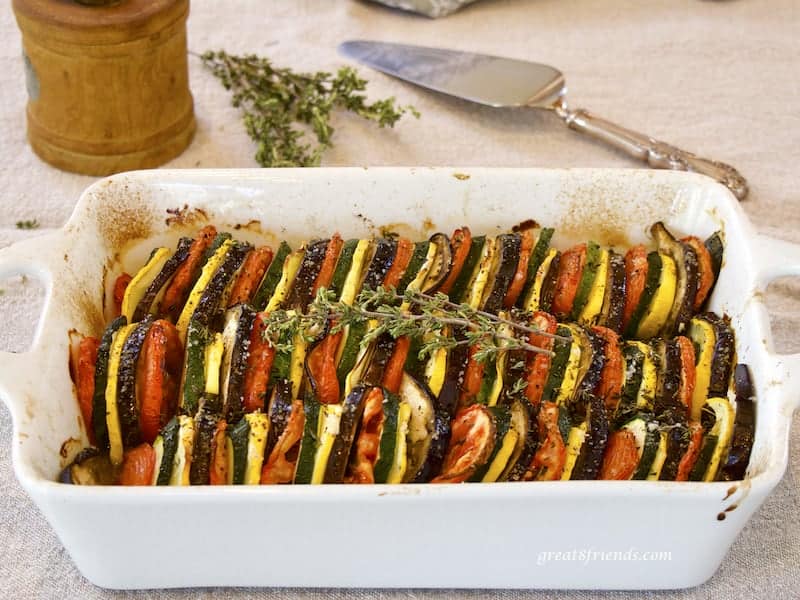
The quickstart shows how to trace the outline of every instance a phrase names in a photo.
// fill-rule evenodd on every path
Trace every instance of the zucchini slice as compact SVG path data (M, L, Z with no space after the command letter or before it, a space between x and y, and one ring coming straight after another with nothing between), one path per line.
M664 431L660 431L658 435L658 444L655 455L649 469L646 480L659 480L661 475L663 466L666 460L668 453L668 434Z
M223 263L229 251L233 248L234 244L230 239L226 239L221 244L214 252L212 256L207 260L202 268L199 278L194 285L182 310L176 324L182 343L186 343L188 326L191 319L197 307L204 292L209 285L216 271Z
M322 405L311 394L307 393L303 403L305 418L303 433L301 441L295 473L294 484L310 484L312 480L317 449L319 420Z
M211 337L206 327L197 320L193 319L189 322L186 338L186 357L183 369L180 396L180 406L184 413L193 416L198 410L201 397L206 390L206 363L207 345Z
M597 245L593 242L588 242L587 261L583 276L586 277L588 272L596 271L583 308L578 313L579 301L583 298L579 295L576 299L572 310L577 313L574 319L585 325L593 325L599 323L603 316L603 311L609 279L609 263L610 255L609 250L603 249L594 250ZM581 293L580 286L577 293Z
M105 389L105 402L104 413L106 417L106 422L110 451L110 459L113 466L122 465L124 445L118 409L117 399L119 387L119 373L121 362L122 349L129 335L137 328L138 324L131 324L122 327L114 333L109 352L108 371L108 377Z
M387 484L400 483L403 481L408 464L408 436L411 412L411 408L407 403L400 401L399 404L395 437L396 438L391 466L385 480Z
M150 282L137 305L130 320L136 322L143 320L147 314L155 314L160 304L164 291L181 264L185 262L189 255L189 250L193 240L189 238L181 238L174 253L170 256L156 276Z
M694 421L699 421L702 409L709 394L712 368L716 343L716 330L710 322L700 317L695 317L690 320L688 335L695 347L696 375L696 380L691 402L690 419Z
M156 439L153 445L156 455L156 463L154 471L154 485L169 485L171 478L175 455L177 451L180 425L177 417L173 417L164 427L159 435Z
M329 289L333 297L334 301L339 300L341 296L345 280L352 266L355 251L359 241L358 239L349 239L343 243L330 284Z
M182 486L190 484L190 475L195 435L194 421L190 416L182 415L177 418L179 426L177 436L177 444L172 463L172 467L169 484L173 486Z
M661 441L661 434L658 430L658 423L649 420L643 416L637 415L622 427L631 432L634 436L639 457L639 461L636 470L630 479L637 480L645 480L649 474L659 448Z
M127 322L125 317L120 316L112 321L106 328L102 336L99 347L95 367L95 385L93 397L92 426L94 430L96 443L101 450L109 449L109 441L108 428L106 420L106 398L110 352L114 337L118 330L125 326Z
M551 228L542 228L539 232L536 243L529 258L527 275L525 284L517 302L517 307L529 310L530 300L533 286L536 280L537 275L543 262L550 253L550 243L555 230ZM541 282L538 287L541 289ZM548 270L544 269L545 273Z
M452 302L459 303L466 301L467 287L475 272L480 260L486 240L486 236L477 236L472 238L470 249L460 272L454 283L449 295ZM398 288L398 294L402 292Z
M340 297L340 301L345 305L352 306L361 289L365 265L372 253L373 243L369 240L358 240L353 256L351 267L344 281Z
M246 458L246 462L244 476L242 483L246 485L256 485L260 483L261 473L267 440L269 435L270 423L268 416L265 413L256 412L246 414L242 420L247 422L248 426L248 432Z
M661 264L658 283L651 300L640 321L636 334L639 339L649 339L656 336L664 327L674 303L677 285L677 270L675 262L670 256L659 252Z
M636 348L641 354L641 377L639 385L636 391L635 410L650 412L654 411L654 405L658 382L658 372L652 354L652 350L649 345L638 341L630 341L625 343L625 348L632 347ZM628 371L626 370L626 384ZM626 359L626 369L627 369L627 357Z
M395 461L395 454L400 436L401 427L400 414L400 401L397 395L384 392L384 396L382 405L383 415L378 453L374 466L374 483L386 483ZM405 416L406 428L410 411L407 411ZM403 443L403 451L405 451L405 443Z
M495 238L487 237L484 244L480 260L466 287L466 297L461 300L473 309L480 309L484 290L487 286L489 277L492 271L492 267L497 249L497 242Z
M583 422L576 426L571 427L566 443L566 457L564 467L561 476L561 480L570 480L577 461L587 437L588 423Z
M245 477L247 470L248 450L250 434L250 423L247 419L243 418L234 426L226 428L227 440L226 438L228 466L227 471L229 479L228 484L240 485L245 483Z
M264 310L270 312L283 307L289 297L293 285L297 274L303 261L305 253L305 249L301 247L287 256L283 264L280 279L276 285L275 290Z
M284 264L287 257L292 251L290 246L283 240L279 246L254 295L251 303L255 310L259 311L263 311L269 302L274 293L282 274Z
M647 272L645 280L645 286L638 303L632 313L630 319L625 327L624 334L626 338L637 339L641 336L638 335L640 324L650 306L658 288L661 277L662 261L661 256L658 252L654 251L647 254Z
M724 247L723 234L721 231L717 231L708 238L704 244L711 257L714 280L708 293L708 298L713 291L720 274L724 255Z
M533 456L535 440L528 438L533 428L539 430L535 419L531 419L527 403L521 400L514 400L509 406L511 417L511 428L516 434L516 440L515 445L508 458L503 469L493 481L504 481L509 480L511 473L515 471L519 462L527 466Z
M567 362L564 370L564 374L559 386L555 399L556 403L560 405L569 405L576 393L578 386L589 367L591 359L591 349L584 331L576 325L569 325L565 328L569 330L572 341Z
M543 389L541 401L549 401L556 402L567 369L571 358L573 364L577 362L578 358L573 357L573 348L576 344L572 338L572 332L567 326L559 325L556 331L558 335L568 339L557 339L554 344L554 353L546 382Z
M320 412L317 425L317 438L316 447L310 484L319 484L323 483L327 468L335 443L340 431L340 424L343 411L343 406L340 404L322 404L320 408Z
M533 312L540 310L545 310L543 295L545 284L549 277L551 272L557 272L558 260L560 253L554 248L549 248L539 265L538 269L534 274L533 279L528 286L523 305L524 309ZM550 309L548 304L547 309Z
M147 262L136 274L129 283L124 294L121 306L121 313L129 322L133 322L134 314L137 307L145 295L150 285L156 278L172 255L172 252L167 248L163 247L159 247L152 252Z
M725 454L730 444L735 424L735 417L733 409L727 398L719 397L710 397L707 401L703 411L713 420L713 424L704 437L700 455L689 477L693 481L716 481L720 465L724 462ZM707 424L701 417L705 429Z
M580 318L588 302L590 294L599 274L599 270L601 265L602 251L597 243L593 241L589 241L586 245L586 261L580 277L573 302L570 316L572 320L580 322Z

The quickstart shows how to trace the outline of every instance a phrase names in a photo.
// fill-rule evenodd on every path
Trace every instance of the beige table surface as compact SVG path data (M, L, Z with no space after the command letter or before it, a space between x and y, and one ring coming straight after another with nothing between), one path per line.
M737 0L722 2L687 0L484 0L444 20L428 20L353 0L195 0L189 22L189 45L194 52L223 47L232 52L254 52L271 56L276 63L300 69L333 69L343 63L334 50L343 39L363 37L447 46L526 58L557 65L567 74L572 102L699 153L735 164L750 180L752 192L744 207L759 231L800 243L800 9L799 0ZM383 132L349 117L335 120L337 147L325 156L325 165L458 165L634 167L634 162L567 131L551 114L498 112L427 94L377 74L370 75L374 97L390 94L418 106L423 118L400 123L395 131ZM83 579L44 519L17 484L10 465L11 422L5 407L0 412L0 598L211 597L263 598L434 597L440 594L428 591L244 590L158 591L126 594L103 591ZM80 193L94 179L60 172L40 162L25 143L24 123L25 88L18 33L8 1L0 10L0 246L62 226ZM697 589L651 596L687 598L800 598L800 512L798 508L800 465L800 422L795 415L790 466L782 482L745 529L714 578ZM191 58L190 68L199 126L193 145L171 167L253 167L253 150L223 89ZM0 280L0 349L22 351L30 342L41 301L36 281ZM778 350L800 352L800 286L787 283L773 285L769 300ZM640 598L642 593L453 591L447 597L459 598L497 595L504 598ZM18 231L16 221L38 219L40 231Z

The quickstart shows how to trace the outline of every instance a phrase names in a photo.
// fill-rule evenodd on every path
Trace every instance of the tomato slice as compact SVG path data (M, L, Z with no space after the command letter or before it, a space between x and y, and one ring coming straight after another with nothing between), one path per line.
M635 472L639 461L639 457L634 434L630 431L622 429L614 432L610 435L604 456L599 479L604 480L629 480Z
M179 317L195 279L195 275L201 266L205 252L210 246L217 233L215 226L210 225L203 228L198 234L190 246L187 258L178 268L166 289L158 313L175 321Z
M693 310L699 311L707 297L714 282L714 274L711 255L703 242L697 237L691 236L680 240L689 244L695 252L698 262L699 279L697 291L694 299Z
M625 270L626 286L625 301L623 311L623 316L622 329L625 330L643 294L648 272L647 253L647 248L643 245L638 245L629 249L625 257Z
M696 375L695 352L693 344L690 339L684 336L676 336L675 341L678 345L680 350L681 368L681 381L678 393L679 400L691 411L691 402L696 382Z
M595 326L591 329L604 340L604 356L605 360L596 392L599 397L603 399L606 409L612 413L616 410L622 391L624 376L624 369L623 358L618 334L609 328L599 326Z
M227 424L225 420L219 420L214 435L212 439L211 452L212 457L209 472L209 483L212 485L227 485L228 478L227 435L226 436Z
M268 246L262 246L249 252L243 263L235 282L232 288L228 303L228 308L237 304L249 302L257 289L273 257L273 250Z
M79 342L75 376L78 402L84 425L91 443L95 443L93 423L93 398L95 386L95 368L100 340L93 337L85 337Z
M121 468L119 481L121 485L132 486L141 486L152 485L156 458L154 449L147 443L143 443L136 447L128 450L124 453L123 462Z
M128 286L132 279L131 275L127 273L122 273L116 278L113 290L113 297L115 312L115 316L119 316L121 313L121 306Z
M367 396L352 461L348 466L348 473L345 478L345 482L362 484L369 483L374 483L374 465L377 459L384 418L383 409L383 393L381 389L376 387L371 390Z
M343 245L343 241L339 234L335 233L329 241L323 261L318 274L312 287L312 300L316 295L318 289L323 287L325 288L329 287L334 274L337 261Z
M410 347L410 337L404 336L396 340L393 353L386 365L382 381L383 387L392 393L398 393L401 384L404 368Z
M451 435L444 461L441 474L433 479L430 483L462 483L471 477L488 459L495 446L496 427L493 418L485 406L478 404L474 404L458 410L451 424Z
M314 388L318 401L324 404L334 404L339 402L339 384L336 366L336 357L338 348L342 335L341 331L334 334L329 334L311 350L307 358L307 363L310 375L314 382Z
M583 243L572 247L563 253L559 263L556 284L552 306L552 310L556 317L564 319L571 313L578 286L584 269L587 253L587 245Z
M384 279L383 286L387 289L392 288L396 288L400 281L408 266L414 250L414 244L408 238L399 238L396 253L391 266Z
M479 350L478 346L471 346L469 349L469 356L459 397L459 407L464 407L473 403L481 388L485 365L485 363L481 363L475 360L474 356Z
M542 394L550 371L552 357L543 353L532 353L527 354L527 373L525 393L527 399L533 407L537 407L541 401ZM532 326L545 333L555 334L557 329L557 321L552 315L538 310L532 317ZM552 351L554 344L554 338L533 333L528 336L529 344Z
M559 408L557 404L548 401L541 404L538 419L539 437L541 441L540 445L531 464L531 476L539 480L557 480L561 477L566 460L566 448L558 426Z
M162 318L152 324L146 336L137 366L137 395L140 408L139 415L139 424L142 438L145 442L152 443L163 426L175 413L177 408L178 390L181 376L183 357L183 347L176 327Z
M299 451L299 445L303 432L305 420L302 400L293 400L291 411L286 426L269 455L262 469L261 478L261 484L271 484L292 483L295 473L296 463Z
M264 408L266 393L275 352L274 348L266 336L267 320L267 313L257 313L250 337L250 344L243 384L244 408L247 413Z
M503 302L504 307L509 309L514 306L522 291L526 282L529 260L532 253L535 242L532 229L527 229L521 232L521 242L520 253L517 268Z
M445 294L449 294L465 263L471 248L472 239L470 230L467 226L454 231L450 241L452 257L452 262L450 270L444 281L437 290Z
M703 429L701 424L695 421L689 423L690 439L689 445L679 464L675 480L678 481L687 481L692 470L699 456L701 450L703 438Z

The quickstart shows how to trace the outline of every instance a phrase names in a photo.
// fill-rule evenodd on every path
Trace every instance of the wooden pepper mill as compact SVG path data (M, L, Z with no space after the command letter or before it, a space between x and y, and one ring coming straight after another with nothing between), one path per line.
M190 0L122 0L109 4L107 0L91 0L93 7L70 0L13 0L15 15L22 33L29 99L27 106L27 129L29 142L37 155L58 168L90 175L105 175L127 170L155 167L180 154L190 143L196 126L188 83L186 28Z

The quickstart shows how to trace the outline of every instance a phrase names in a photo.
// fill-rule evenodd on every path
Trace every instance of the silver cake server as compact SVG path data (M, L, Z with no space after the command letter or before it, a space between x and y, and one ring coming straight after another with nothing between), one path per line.
M735 168L727 164L699 157L691 153L597 117L584 109L570 109L566 101L566 85L564 76L559 70L547 65L514 59L435 48L373 41L354 40L342 43L338 49L343 55L383 72L428 89L495 108L526 107L550 110L560 117L568 127L603 141L645 162L653 168L691 171L708 175L728 187L738 199L744 199L748 192L747 182Z

